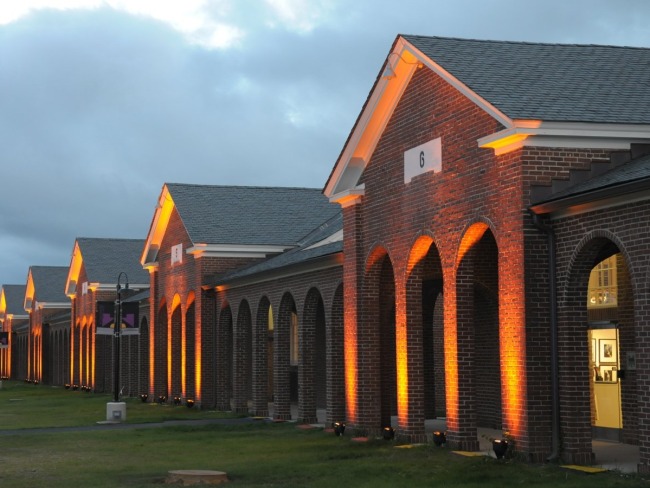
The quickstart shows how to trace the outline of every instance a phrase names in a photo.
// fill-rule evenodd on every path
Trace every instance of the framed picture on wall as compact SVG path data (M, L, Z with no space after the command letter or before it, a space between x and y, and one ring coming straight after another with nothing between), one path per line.
M616 339L599 339L599 363L617 363L617 354Z

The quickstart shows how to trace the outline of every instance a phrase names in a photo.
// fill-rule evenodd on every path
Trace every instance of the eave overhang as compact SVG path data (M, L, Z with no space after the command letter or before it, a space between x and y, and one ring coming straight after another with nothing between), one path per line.
M316 258L278 268L231 280L222 282L217 281L213 288L218 292L270 281L328 269L343 266L343 252L338 252Z
M156 265L158 254L162 240L166 232L167 227L175 205L168 188L166 184L164 184L154 214L143 250L140 261L143 267L149 269Z
M294 246L272 245L248 245L226 244L195 244L186 250L186 254L192 255L196 258L201 257L219 257L234 258L238 257L261 258L265 258L271 255L278 254L292 248Z
M508 116L487 100L483 98L405 39L399 35L385 61L381 71L328 179L323 192L331 201L347 206L361 202L364 190L359 186L360 178L371 157L386 126L415 71L420 67L426 67L435 73L493 118L504 128L498 132L487 135L477 140L477 145L482 148L494 150L497 156L527 146L578 148L629 149L631 143L650 143L650 125L640 124L606 124L515 119Z
M498 132L479 139L477 144L482 148L492 148L497 156L524 147L598 148L603 149L629 149L631 143L650 143L650 125L640 124L616 124L573 122L559 122L535 120L513 120L510 126Z
M566 217L641 201L650 200L650 179L641 179L619 184L613 185L582 193L545 201L530 206L529 210L538 215L546 215L550 220L554 220Z

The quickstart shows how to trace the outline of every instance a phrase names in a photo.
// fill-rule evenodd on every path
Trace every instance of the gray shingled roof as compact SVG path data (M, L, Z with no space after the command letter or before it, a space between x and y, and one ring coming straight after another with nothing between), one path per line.
M68 303L69 299L65 294L65 287L69 268L62 266L31 266L30 268L34 285L34 299L40 302L59 303Z
M207 244L274 245L285 245L292 246L321 223L336 215L340 211L337 204L331 204L319 189L300 188L223 186L191 185L187 184L166 184L192 242Z
M77 242L81 251L83 262L89 282L109 284L116 284L119 273L124 271L127 275L130 283L149 284L149 273L141 266L140 259L145 241L140 239L89 238L77 238Z
M337 253L342 252L343 248L343 243L339 241L308 249L312 245L324 240L339 231L343 228L342 215L339 208L339 213L327 221L323 223L300 241L299 246L261 262L252 265L246 268L237 270L217 278L217 283L225 283L234 280L306 262L321 257Z
M575 185L555 193L550 197L534 204L544 203L585 194L597 190L604 190L610 188L614 188L619 186L644 180L650 180L650 155L646 155L614 168L599 176Z
M6 304L6 314L25 315L24 304L26 285L2 285L5 294Z
M538 119L548 121L648 124L650 120L650 49L644 48L586 45L570 45L474 40L404 35L404 38L478 94L513 119Z

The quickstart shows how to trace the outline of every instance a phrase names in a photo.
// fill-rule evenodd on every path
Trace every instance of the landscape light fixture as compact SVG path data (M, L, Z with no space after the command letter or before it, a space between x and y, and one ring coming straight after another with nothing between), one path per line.
M446 444L446 433L444 432L436 431L434 432L433 433L433 440L434 444L438 447L440 447Z
M335 422L333 425L335 435L338 436L343 436L344 434L346 425L342 422Z
M188 399L187 398L186 403L187 408L192 408L194 405L195 401L192 399Z
M383 428L383 439L386 440L393 440L395 436L395 431L392 427L388 426Z
M497 459L502 459L505 455L507 451L508 447L508 441L505 439L494 439L492 442L493 450L495 454Z

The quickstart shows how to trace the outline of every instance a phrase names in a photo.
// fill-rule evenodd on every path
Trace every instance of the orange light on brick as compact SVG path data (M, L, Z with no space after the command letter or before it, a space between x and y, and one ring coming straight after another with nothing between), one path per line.
M398 415L399 420L408 418L409 397L408 386L409 382L408 375L408 341L405 304L403 300L396 300L396 328L395 332L396 362L397 399ZM401 296L397 294L398 290L396 288L396 296Z

